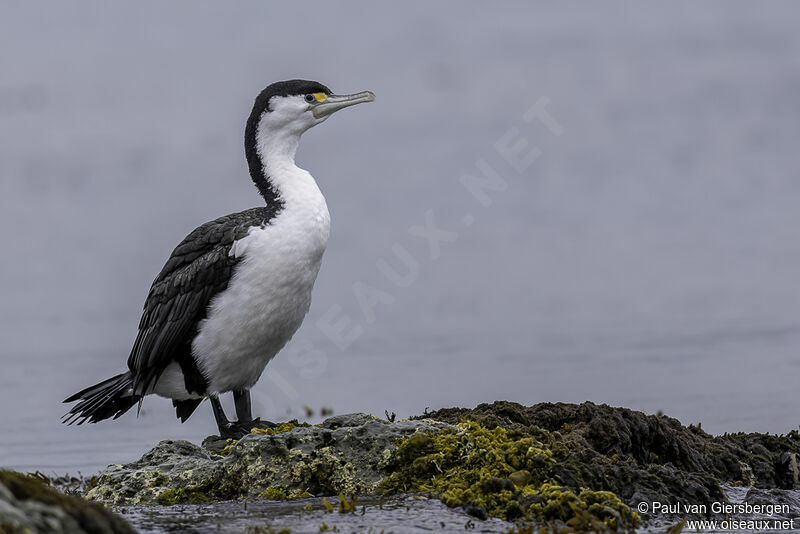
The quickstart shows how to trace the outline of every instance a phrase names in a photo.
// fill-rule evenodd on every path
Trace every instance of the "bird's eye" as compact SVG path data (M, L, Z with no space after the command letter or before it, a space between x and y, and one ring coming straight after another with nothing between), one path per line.
M304 98L306 102L311 103L317 102L316 101L316 99L314 95L312 94L306 94Z

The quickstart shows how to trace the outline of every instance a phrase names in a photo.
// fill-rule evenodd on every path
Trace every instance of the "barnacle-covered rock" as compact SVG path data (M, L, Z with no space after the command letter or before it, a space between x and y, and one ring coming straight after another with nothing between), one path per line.
M522 532L535 525L562 532L629 531L654 518L634 512L639 502L680 502L702 505L726 500L732 488L751 488L750 497L790 504L789 518L800 515L795 509L796 455L800 447L800 435L796 430L785 435L745 434L708 435L699 425L684 426L673 418L603 405L547 403L527 407L508 402L495 402L470 410L459 408L441 410L404 421L386 421L367 414L351 414L333 417L316 426L290 421L269 429L257 429L239 441L207 438L200 447L184 441L163 441L135 463L112 466L102 473L88 497L117 504L200 504L243 497L283 500L310 496L427 494L478 519L493 517L518 522Z
M387 468L399 441L419 433L436 433L451 425L428 421L401 421L390 423L363 413L330 418L317 427L290 421L270 430L259 429L240 440L224 443L217 439L207 441L208 449L183 441L163 441L139 460L130 464L109 466L99 477L97 486L89 492L88 498L119 504L136 504L154 502L161 504L200 503L249 496L260 496L272 499L280 499L339 494L354 495L375 493L378 483L388 474Z

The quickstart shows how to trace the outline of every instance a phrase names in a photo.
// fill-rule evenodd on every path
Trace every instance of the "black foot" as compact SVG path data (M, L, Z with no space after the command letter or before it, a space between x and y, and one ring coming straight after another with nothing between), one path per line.
M220 437L227 439L233 439L238 440L249 434L252 427L241 424L237 422L227 422L229 423L219 426Z
M263 421L260 419L255 419L253 420L244 422L232 421L219 427L220 432L220 436L226 439L240 439L251 432L253 428L269 429L276 428L278 425L269 421Z
M276 427L276 424L268 421L263 421L259 418L253 419L251 414L250 405L250 394L248 390L234 391L234 396L237 414L239 421L230 422L226 417L217 395L210 395L209 397L221 437L227 439L240 439L251 432L253 428L271 429Z

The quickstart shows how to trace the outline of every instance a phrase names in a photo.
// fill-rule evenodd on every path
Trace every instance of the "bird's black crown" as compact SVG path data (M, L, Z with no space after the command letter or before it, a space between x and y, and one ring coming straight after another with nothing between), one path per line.
M277 82L269 85L256 97L251 118L254 115L259 116L265 111L270 111L269 107L269 101L272 97L279 96L291 96L318 93L332 94L331 90L320 82L297 79Z

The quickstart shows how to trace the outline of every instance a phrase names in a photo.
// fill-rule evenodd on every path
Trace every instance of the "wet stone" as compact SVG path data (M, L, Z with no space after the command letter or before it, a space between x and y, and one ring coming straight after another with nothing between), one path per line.
M333 416L316 427L293 421L258 430L237 441L208 437L201 447L184 441L163 441L136 462L107 467L87 497L124 506L148 503L201 505L242 498L271 502L339 495L382 498L408 493L438 497L446 505L478 520L486 515L508 521L542 521L582 533L607 528L625 532L641 524L633 512L639 502L684 502L701 505L724 500L735 491L761 501L794 503L800 492L784 488L797 487L796 452L800 447L800 435L796 430L784 435L740 433L711 436L698 425L685 426L673 418L587 402L580 404L546 403L528 406L502 401L471 408L441 409L410 420L387 421L364 413ZM646 522L655 519L644 513L641 518Z
M237 442L208 437L201 447L182 441L163 441L139 460L128 464L110 466L99 475L98 485L89 492L88 498L122 505L156 502L163 504L224 500L262 495L292 498L339 494L356 495L374 494L379 483L385 476L397 442L418 433L435 433L452 426L446 423L419 421L401 421L389 423L365 414L351 414L332 417L318 426L287 426L283 432L280 425L269 434L249 434Z

